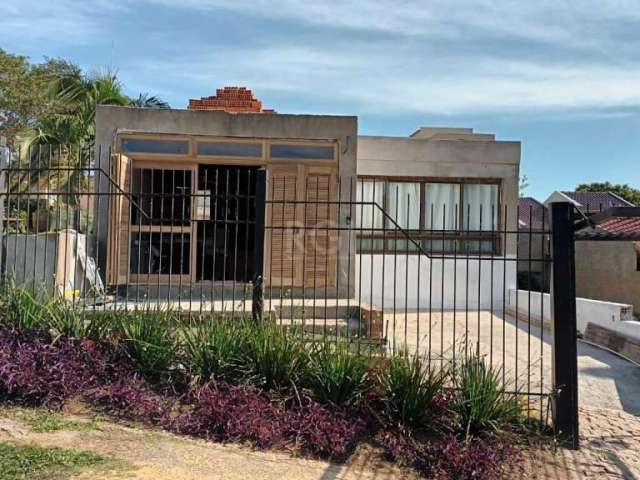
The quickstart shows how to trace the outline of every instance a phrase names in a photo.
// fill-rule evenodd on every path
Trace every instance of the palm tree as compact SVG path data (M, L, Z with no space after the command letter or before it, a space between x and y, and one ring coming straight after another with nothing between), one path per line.
M56 107L53 114L41 120L36 128L25 131L21 137L22 160L29 163L31 167L65 167L69 169L81 169L90 166L90 156L94 146L95 128L95 115L98 105L134 106L144 108L169 108L168 104L158 97L145 93L132 100L123 93L123 87L114 71L106 71L90 76L84 75L78 66L68 64L59 76L52 81L49 90L49 94ZM76 175L82 175L82 170L68 173L66 177L59 172L56 179L57 187L64 189L67 184L79 185ZM41 150L43 146L50 149L53 144L53 157L47 156L48 165L41 165Z
M130 99L129 106L141 108L164 109L170 108L169 104L156 96L151 96L147 93L141 93L138 97L134 99Z

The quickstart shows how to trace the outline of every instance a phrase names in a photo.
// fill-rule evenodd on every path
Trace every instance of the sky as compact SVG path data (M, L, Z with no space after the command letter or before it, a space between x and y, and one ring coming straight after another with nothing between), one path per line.
M46 57L60 57L71 60L90 73L115 68L129 96L144 92L159 96L176 108L186 108L189 99L212 95L218 87L229 85L249 86L267 107L282 113L345 114L359 116L359 134L405 136L421 126L473 127L479 133L495 133L498 139L522 141L521 174L526 174L530 185L524 193L544 200L553 190L573 190L578 183L606 180L640 187L640 0L556 0L552 1L436 0L398 1L374 0L313 1L275 0L1 0L0 5L0 48L40 62Z

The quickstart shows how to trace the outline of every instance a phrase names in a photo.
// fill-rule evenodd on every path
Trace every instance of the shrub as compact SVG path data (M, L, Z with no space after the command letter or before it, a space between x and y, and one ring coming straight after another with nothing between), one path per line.
M349 406L356 405L371 386L371 381L368 371L368 358L361 355L350 353L348 344L342 343L336 344L326 341L317 345L310 355L309 365L307 377L307 383L315 398L321 402L331 402L335 404Z
M281 327L271 322L264 322L257 325L247 324L245 333L247 341L246 346L246 351L241 360L243 369L249 380L257 386L268 390L294 386L304 373L306 365L307 355L304 345L300 337Z
M194 326L186 324L181 327L181 338L183 342L183 350L182 361L188 373L195 382L205 383L214 378L230 378L238 373L238 368L242 354L246 351L246 328L238 321L226 319L217 319L208 318L201 321Z
M130 313L122 313L119 325L128 353L136 361L144 375L151 380L155 381L161 379L175 367L176 361L176 355L172 333L172 325L174 318L170 312L158 311L143 312L137 311Z
M516 396L505 393L502 387L500 372L487 365L484 361L478 358L472 357L464 362L457 372L455 379L457 391L453 398L452 407L457 416L460 427L466 436L487 433L499 432L522 421L522 412Z
M414 469L426 477L441 480L473 480L477 479L490 480L502 478L505 468L521 460L520 451L515 447L498 438L493 438L485 440L473 439L466 441L460 441L457 437L450 435L438 440L420 442L408 435L406 431L384 433L381 439L387 454L390 458L399 463Z
M387 419L409 427L422 428L433 427L436 416L441 410L441 404L443 388L447 375L446 371L430 369L426 363L418 356L411 356L405 353L391 357L379 372L379 379L382 389L381 399L383 404L383 412Z

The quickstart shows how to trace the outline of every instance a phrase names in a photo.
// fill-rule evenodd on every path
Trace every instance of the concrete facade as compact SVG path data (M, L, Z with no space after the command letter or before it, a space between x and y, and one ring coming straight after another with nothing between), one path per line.
M357 136L357 117L268 114L232 114L220 111L160 110L99 106L96 116L96 147L99 154L99 167L105 172L109 171L109 152L116 151L118 135L136 134L181 135L216 137L227 139L326 140L336 141L339 148L338 175L343 183L357 177L412 177L420 180L493 182L499 186L499 204L508 208L507 224L499 226L514 232L517 227L516 211L520 157L520 142L498 141L490 134L476 134L470 129L421 128L410 137L383 137ZM357 255L354 262L345 257L356 251L356 235L340 233L338 249L338 285L352 289L339 294L358 297L365 302L388 308L394 303L411 308L429 304L434 308L468 308L500 309L509 288L516 288L516 265L512 260L516 253L515 237L511 236L501 250L504 260L481 259L473 255L466 262L449 257L441 259L430 259L420 255L399 255L392 266L384 255L368 254ZM97 254L99 265L105 265L109 224L106 202L97 207L99 221ZM351 225L353 213L342 207L339 225ZM109 180L106 175L99 175L98 192L109 192ZM341 201L351 201L349 189L343 188ZM421 291L413 287L418 276L423 282ZM431 287L425 282L430 277Z
M99 106L96 113L96 158L99 158L98 165L103 172L109 172L110 160L109 152L117 151L117 137L123 134L143 134L205 136L209 139L223 139L232 140L253 139L295 141L331 141L337 143L338 155L338 175L344 179L352 178L356 175L357 118L352 116L299 115L250 113L235 114L222 111L205 111ZM99 218L97 255L99 266L106 265L107 240L109 228L108 203L104 199L96 209ZM354 264L346 259L339 262L338 284L353 286ZM349 246L350 239L348 235L341 233L338 240L338 250L340 257L356 250L354 245ZM103 173L99 177L97 188L98 192L108 192L110 188L109 178ZM341 212L340 224L348 223L351 213L343 208ZM344 188L341 200L347 202L350 194ZM190 160L197 163L197 158L193 151Z
M633 305L636 311L640 310L640 273L637 269L637 252L632 241L576 241L576 292L578 296L583 297L629 304Z
M408 137L358 136L357 176L388 178L391 182L394 177L413 178L417 180L458 181L495 181L500 187L499 205L507 208L507 224L499 226L513 232L517 229L516 209L518 194L520 155L520 142L498 141L490 134L475 134L472 129L444 128L421 128ZM385 306L385 310L395 304L398 308L421 309L430 307L435 309L472 308L502 310L506 292L516 285L516 262L510 261L517 255L515 235L508 235L506 246L501 254L506 258L492 261L472 255L468 260L446 255L442 258L428 258L423 255L399 255L395 261L391 255L360 254L356 271L358 286L362 285L358 294L368 302Z

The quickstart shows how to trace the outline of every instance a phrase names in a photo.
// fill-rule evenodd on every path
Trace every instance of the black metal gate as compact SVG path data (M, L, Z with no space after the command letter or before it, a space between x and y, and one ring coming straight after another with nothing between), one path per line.
M5 187L0 194L2 222L2 273L27 288L44 288L82 310L170 309L190 317L221 315L269 320L297 330L311 341L319 337L349 341L358 350L368 349L383 354L405 350L425 357L434 366L450 365L454 369L469 356L482 356L501 376L504 390L515 394L541 426L551 424L577 442L577 391L575 293L573 254L574 218L570 204L554 204L551 223L543 211L540 226L519 227L519 208L500 204L489 195L479 201L438 203L389 183L350 178L312 180L303 185L269 176L264 170L229 166L222 168L139 167L108 152L109 169L96 168L92 150L43 146L13 154L0 171ZM533 272L554 278L550 293L532 280Z

